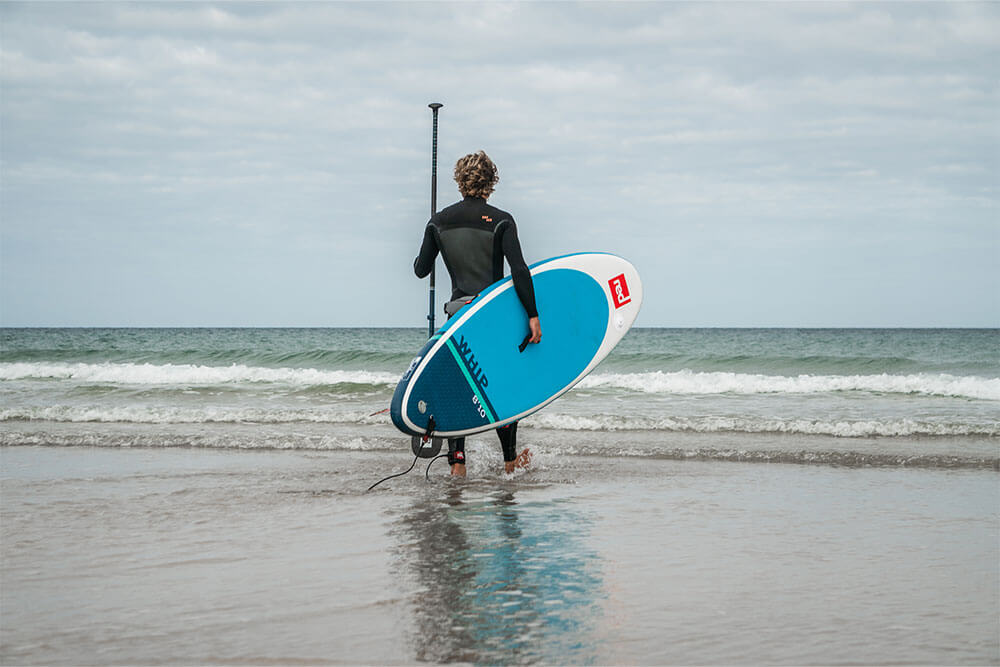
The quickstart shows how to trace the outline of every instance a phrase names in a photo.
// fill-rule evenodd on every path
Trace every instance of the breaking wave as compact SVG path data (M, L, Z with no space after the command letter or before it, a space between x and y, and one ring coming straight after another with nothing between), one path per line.
M308 368L277 368L257 367L235 364L228 366L210 366L185 364L113 363L88 364L84 363L29 363L18 362L0 364L0 380L65 380L88 383L102 383L128 385L206 385L260 383L274 383L304 387L342 384L395 385L399 379L399 374L394 373L358 370L320 370Z
M789 376L682 370L674 372L608 373L589 375L577 385L577 389L610 390L670 395L759 394L809 394L847 392L938 396L1000 401L1000 379L943 374L879 375L807 375ZM395 386L401 376L397 373L361 370L322 370L310 368L273 368L242 365L214 366L184 364L104 363L15 362L0 364L0 381L25 380L61 380L95 384L198 386L271 383L302 388L348 384L387 388Z
M576 431L646 431L712 433L778 433L808 435L823 435L847 438L925 436L1000 436L1000 421L989 423L931 422L906 419L872 420L820 420L796 418L790 419L760 417L722 416L688 417L652 417L607 415L581 416L541 412L524 420L524 426L545 429Z
M729 394L809 394L853 391L892 394L914 394L992 400L1000 400L1000 378L987 378L941 374L893 375L886 374L841 376L837 375L813 375L783 376L721 372L696 372L685 370L674 372L655 372L620 374L599 374L586 377L577 386L583 389L623 389L634 392L682 395Z

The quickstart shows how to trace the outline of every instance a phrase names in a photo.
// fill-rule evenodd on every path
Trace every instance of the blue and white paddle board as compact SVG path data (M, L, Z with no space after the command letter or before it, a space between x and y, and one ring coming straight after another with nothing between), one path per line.
M529 332L527 318L509 276L491 285L440 328L413 360L397 385L390 407L392 421L404 434L425 435L432 416L434 436L460 437L499 427L534 413L573 387L606 357L632 326L642 303L642 285L634 266L623 258L607 253L580 253L549 259L530 266L542 331L542 342L518 349Z

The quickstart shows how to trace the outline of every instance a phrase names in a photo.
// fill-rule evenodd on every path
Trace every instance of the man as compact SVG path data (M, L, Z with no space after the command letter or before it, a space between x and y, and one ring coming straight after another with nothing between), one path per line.
M427 224L419 254L413 264L418 278L428 276L440 251L452 281L452 300L444 307L449 318L485 288L503 277L504 258L510 267L515 290L526 313L531 335L529 343L541 342L541 331L530 272L523 258L515 224L512 215L486 203L499 179L496 166L483 151L464 156L456 162L454 177L463 199L435 214ZM516 445L517 422L496 430L501 443L507 474L527 464L531 453L526 449L518 457ZM464 476L466 472L464 448L465 438L449 439L449 460L452 475Z

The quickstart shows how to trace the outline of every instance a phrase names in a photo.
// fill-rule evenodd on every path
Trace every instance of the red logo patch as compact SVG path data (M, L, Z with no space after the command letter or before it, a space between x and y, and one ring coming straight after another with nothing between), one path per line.
M609 280L608 282L613 301L617 310L631 301L630 295L624 273Z

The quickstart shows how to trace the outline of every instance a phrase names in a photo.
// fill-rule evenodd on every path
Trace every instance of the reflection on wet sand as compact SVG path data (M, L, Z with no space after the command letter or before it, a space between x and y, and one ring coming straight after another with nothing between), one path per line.
M515 489L495 490L486 495L457 484L444 490L434 486L396 521L398 575L415 583L413 628L411 633L416 661L524 664L550 662L583 664L595 661L594 631L598 626L603 590L597 555L586 546L591 524L587 517L556 501L518 503Z

